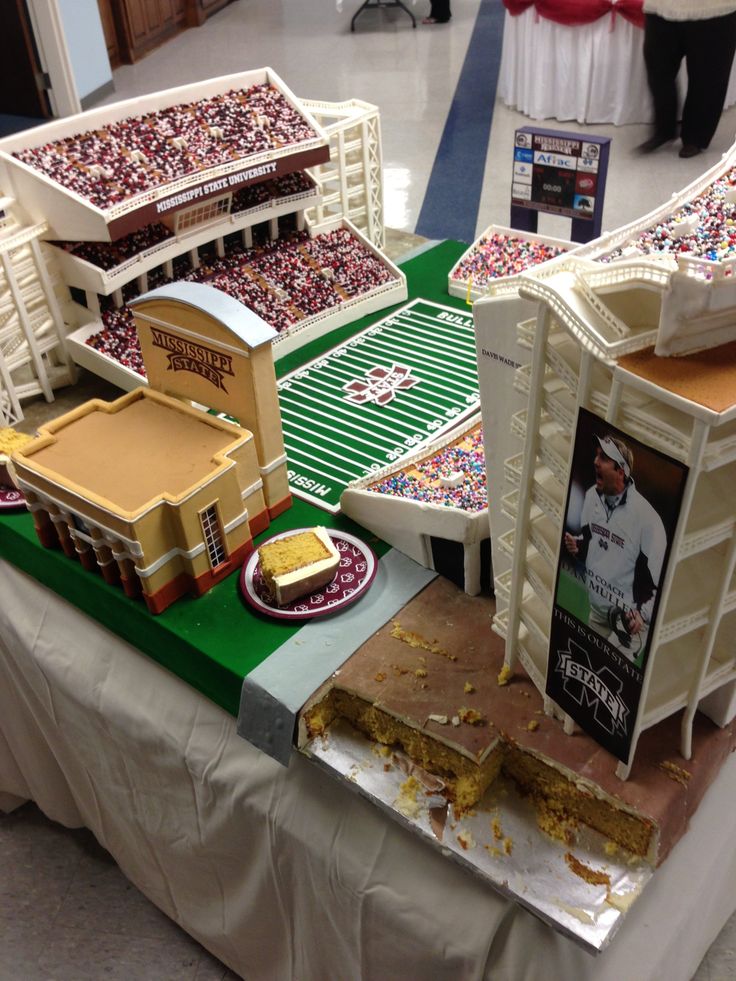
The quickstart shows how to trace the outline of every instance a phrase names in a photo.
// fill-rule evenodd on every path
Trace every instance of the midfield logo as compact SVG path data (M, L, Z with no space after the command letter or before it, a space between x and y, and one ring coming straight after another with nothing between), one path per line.
M370 402L383 406L391 402L398 391L407 390L419 383L419 379L411 376L411 369L406 366L394 363L391 367L375 366L366 373L363 380L354 379L343 386L343 390L346 394L346 399L357 404L362 404Z

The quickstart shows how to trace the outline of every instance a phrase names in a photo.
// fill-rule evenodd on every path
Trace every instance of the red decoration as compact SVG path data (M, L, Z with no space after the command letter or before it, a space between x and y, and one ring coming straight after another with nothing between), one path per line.
M613 18L617 13L638 27L643 27L644 19L642 8L642 0L619 0L615 3L610 0L503 0L504 6L512 16L518 16L530 7L534 7L538 16L566 26L582 26L593 22L608 14Z

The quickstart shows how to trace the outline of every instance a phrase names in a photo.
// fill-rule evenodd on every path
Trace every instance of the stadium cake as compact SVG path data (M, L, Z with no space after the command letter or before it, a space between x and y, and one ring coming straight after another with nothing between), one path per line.
M332 313L342 306L345 321L398 300L406 281L345 221L305 228L304 211L320 197L303 171L329 160L328 137L269 69L149 97L142 110L125 104L43 127L44 143L27 147L24 134L0 143L4 181L43 230L48 268L76 293L63 310L85 333L80 343L126 364L125 388L137 385L144 369L151 384L109 404L89 403L43 428L39 438L14 452L14 466L43 544L59 546L159 612L187 590L200 594L241 563L258 535L290 502L273 367L273 341L286 332L307 341L312 324L336 325ZM491 631L488 606L438 578L340 668L306 705L300 721L300 743L328 738L331 722L343 717L383 745L398 745L423 768L439 776L458 813L478 806L503 772L538 802L541 827L567 840L582 822L655 866L669 853L735 739L732 728L690 717L690 759L675 756L677 721L666 705L643 731L628 781L614 776L611 756L584 732L566 733L551 713L531 657L518 666ZM587 262L545 261L565 243L520 244L494 238L460 269L461 296L494 278L515 277L539 261L539 278L525 283L529 298L550 300L561 280L548 367L562 382L552 391L522 368L516 383L528 396L544 398L549 417L571 428L570 399L563 389L583 357L562 338L566 296L578 289L589 300L604 292L619 315L627 302L619 281L627 256L647 251L694 252L704 211L709 234L698 255L706 261L725 258L733 245L723 203L733 204L735 171L729 170L710 196L663 227L632 230L589 258L601 259L599 281ZM424 503L377 486L398 474L397 468L345 493L345 507L369 527L378 507L424 514ZM514 543L527 582L498 581L498 595L507 604L514 589L524 615L547 596L527 549L535 547L533 526ZM638 318L646 320L676 261L636 268L635 301L648 294ZM457 517L475 539L480 523L467 505L434 510L424 535L441 532ZM183 405L169 395L172 377L193 383L181 389L198 402L235 415L242 429ZM222 398L237 370L230 348L248 364L250 403ZM495 628L520 646L539 639L538 625L532 616L512 628L499 616ZM732 664L724 655L706 696L733 687ZM173 442L200 444L182 466L163 452ZM101 446L125 447L109 474L100 469ZM688 439L667 419L662 427L682 451ZM722 558L724 531L706 527L705 556L716 534ZM654 324L637 322L635 333L654 341ZM543 464L556 460L556 443L543 445ZM732 506L726 502L721 525L733 531ZM457 479L459 468L439 476L445 490ZM622 316L608 313L603 327L618 330ZM728 705L710 709L722 721L734 713ZM146 432L145 445L136 448L130 431ZM512 460L507 471L520 480L523 467ZM529 505L529 482L515 506ZM241 330L247 305L257 309ZM381 514L381 534L394 522ZM640 403L626 406L641 421ZM595 290L608 275L612 289ZM600 359L611 375L613 357ZM598 364L586 379L599 381Z

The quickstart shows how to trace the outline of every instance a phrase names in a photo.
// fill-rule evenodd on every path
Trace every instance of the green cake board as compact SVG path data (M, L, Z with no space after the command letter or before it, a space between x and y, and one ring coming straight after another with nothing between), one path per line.
M237 717L243 678L298 632L302 624L268 618L253 611L241 595L236 572L200 598L183 597L158 616L151 615L142 601L128 599L120 588L106 584L97 573L84 570L81 565L59 551L42 547L37 539L30 514L23 512L6 512L0 515L0 556L35 579L197 689L232 715ZM468 246L447 240L431 248L401 265L407 277L409 298L423 298L468 312L470 308L461 300L449 296L446 287L448 273ZM372 546L379 558L387 552L389 547L341 514L331 514L295 497L293 506L270 525L262 538L293 528L321 525L354 533ZM373 314L314 341L276 363L279 377L320 355L389 313L391 309Z

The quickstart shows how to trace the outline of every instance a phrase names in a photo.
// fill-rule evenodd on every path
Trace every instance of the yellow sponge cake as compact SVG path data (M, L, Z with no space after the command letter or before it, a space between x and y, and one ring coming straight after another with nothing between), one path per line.
M339 563L339 554L325 528L318 527L275 539L259 547L258 551L261 574L277 604L283 606L326 585L333 579Z

